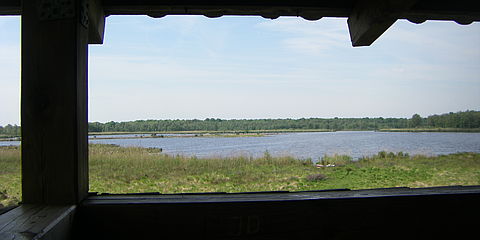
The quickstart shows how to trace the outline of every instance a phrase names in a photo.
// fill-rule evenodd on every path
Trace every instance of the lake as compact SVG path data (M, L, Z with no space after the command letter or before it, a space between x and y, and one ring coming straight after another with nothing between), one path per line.
M378 153L379 151L406 152L410 154L439 155L460 152L480 152L480 133L425 133L356 131L341 131L337 132L318 132L273 134L260 137L180 137L158 138L118 139L96 139L89 139L90 143L115 144L122 146L132 146L162 148L164 153L171 154L194 155L201 157L208 157L212 156L221 157L236 155L256 156L262 156L266 151L275 156L288 155L304 159L309 158L316 161L324 155L343 154L349 155L356 159L364 156L368 156ZM0 145L19 145L18 141L11 142L0 142ZM113 135L103 137L114 137ZM124 137L129 135L121 135Z

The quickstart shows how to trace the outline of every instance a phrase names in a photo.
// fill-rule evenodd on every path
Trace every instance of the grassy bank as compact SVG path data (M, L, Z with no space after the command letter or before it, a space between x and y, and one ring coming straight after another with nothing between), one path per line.
M336 167L317 167L309 160L301 160L290 157L272 157L267 151L262 158L241 157L200 159L194 157L172 156L160 153L158 149L138 148L126 148L110 145L90 145L90 191L115 193L144 192L178 193L183 192L233 192L256 191L274 191L278 190L291 191L343 188L356 189L405 186L410 187L419 187L453 185L480 185L480 153L461 153L435 157L415 156L382 152L374 156L353 161L347 156L325 156L319 163L323 165L332 164ZM20 155L18 147L0 147L0 203L4 205L15 204L20 198Z
M480 132L480 128L398 128L396 129L381 129L377 131L384 132Z
M244 130L238 131L240 130L222 131L204 131L200 130L194 131L162 131L140 132L89 132L89 135L93 136L94 135L119 135L142 134L155 134L159 135L164 134L213 134L211 135L218 134L250 134L273 133L308 132L331 132L334 130L324 129L274 129L270 130Z

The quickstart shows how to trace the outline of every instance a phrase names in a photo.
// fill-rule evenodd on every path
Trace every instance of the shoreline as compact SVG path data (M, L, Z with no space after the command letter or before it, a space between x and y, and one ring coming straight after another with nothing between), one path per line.
M397 128L399 129L394 128L392 129L380 129L375 131L382 132L447 132L466 133L478 133L480 132L480 128Z
M89 132L89 136L98 135L119 135L142 134L234 134L241 133L239 134L265 133L278 133L301 132L334 132L334 130L324 129L273 129L271 130L238 130L206 131L202 130L184 131L153 131L147 132L149 131L131 132Z
M351 130L347 129L343 130L315 129L285 129L263 130L226 131L170 131L162 132L158 131L150 132L89 132L88 137L89 140L96 140L127 139L154 138L183 138L206 137L222 137L226 138L233 137L264 137L269 135L285 133L291 133L336 132L356 131L357 132L367 131L384 132L410 132L414 133L431 132L436 132L443 133L441 132L460 133L480 133L480 128L394 128L390 129L375 129ZM0 138L0 142L21 141L21 137ZM127 136L117 137L114 135L147 135L145 136ZM112 137L96 137L99 136L105 136L107 135L112 135ZM177 134L173 136L169 134Z

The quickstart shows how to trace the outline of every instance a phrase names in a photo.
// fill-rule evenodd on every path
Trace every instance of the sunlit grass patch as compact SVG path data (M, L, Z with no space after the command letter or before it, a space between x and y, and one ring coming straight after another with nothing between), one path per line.
M92 146L91 160L91 191L116 193L131 192L132 189L143 190L147 192L175 193L184 192L228 192L285 190L292 191L344 188L357 189L406 186L413 187L448 185L469 185L480 184L480 154L473 153L455 154L444 156L431 157L418 155L413 156L403 153L380 152L374 156L361 158L357 161L353 160L350 156L342 155L323 156L318 164L330 164L334 167L319 167L308 160L302 160L287 156L279 157L273 157L267 152L260 158L241 156L225 158L212 158L204 159L179 155L173 156L160 153L150 149L134 148L123 148L116 146L101 146L108 156L102 155ZM105 178L109 178L108 184L101 180Z
M20 154L20 147L16 146L8 146L6 147L0 147L0 208L3 206L8 206L17 204L21 198L21 172L20 163L21 159Z

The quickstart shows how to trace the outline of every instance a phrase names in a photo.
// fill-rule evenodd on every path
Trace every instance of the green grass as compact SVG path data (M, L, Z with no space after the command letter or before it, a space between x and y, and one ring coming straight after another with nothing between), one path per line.
M121 147L113 145L90 145L90 191L104 193L158 192L163 193L212 192L279 191L294 191L344 188L355 189L362 189L386 187L420 187L454 185L480 185L480 153L462 153L433 157L417 155L411 157L406 154L381 152L374 156L364 158L353 162L351 157L343 155L323 156L319 163L324 164L332 164L336 166L318 168L309 160L301 160L290 157L273 157L267 152L261 158L241 157L201 159L194 157L164 155L157 149L147 148ZM20 198L20 152L18 147L0 147L0 204L9 205L17 203Z
M20 148L16 146L9 146L7 147L0 147L0 207L5 206L15 205L20 201L21 197L21 174L20 163L21 159L20 152Z

